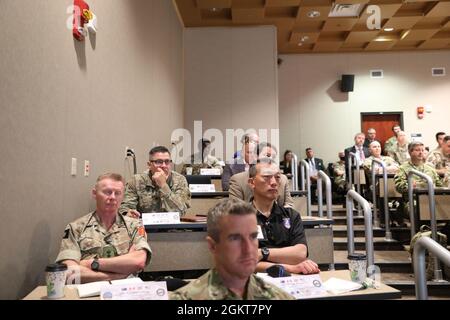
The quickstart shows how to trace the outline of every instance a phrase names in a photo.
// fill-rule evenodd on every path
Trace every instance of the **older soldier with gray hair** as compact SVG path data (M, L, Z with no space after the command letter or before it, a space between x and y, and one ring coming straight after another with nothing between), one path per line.
M289 300L294 299L289 294L274 286L265 282L253 274L258 261L258 229L255 211L251 205L237 199L223 199L209 211L207 221L207 237L208 247L214 259L214 267L201 277L187 285L171 293L169 298L177 300Z
M401 165L398 172L394 177L394 181L396 190L403 195L403 202L402 202L398 213L401 215L398 220L401 225L403 222L403 217L409 217L407 200L408 196L408 173L413 169L421 172L431 177L433 182L436 187L442 187L442 182L434 168L425 163L423 158L424 146L422 142L415 142L411 142L408 146L408 151L411 159ZM413 188L426 188L426 181L416 175L412 177Z
M98 177L96 184L91 194L96 201L96 210L81 218L67 225L56 262L62 262L73 269L78 268L82 282L122 279L139 272L150 262L151 250L147 242L145 229L138 220L118 214L118 209L124 194L124 182L121 175L113 173L108 173Z

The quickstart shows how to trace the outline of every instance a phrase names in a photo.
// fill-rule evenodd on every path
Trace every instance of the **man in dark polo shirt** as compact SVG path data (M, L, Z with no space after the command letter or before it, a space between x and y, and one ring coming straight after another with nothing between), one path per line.
M257 266L257 271L264 271L275 264L282 265L287 272L307 274L316 273L320 271L316 263L308 259L308 251L306 239L300 214L291 208L282 207L275 202L278 197L278 187L281 177L279 168L273 160L268 158L264 158L259 160L257 164L251 167L249 173L249 184L253 191L253 197L252 202L257 211L258 228L261 232L259 234L259 262Z

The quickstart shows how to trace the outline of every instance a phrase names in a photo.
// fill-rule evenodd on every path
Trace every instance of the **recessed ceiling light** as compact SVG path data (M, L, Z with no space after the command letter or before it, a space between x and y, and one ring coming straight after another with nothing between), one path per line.
M301 42L304 42L309 40L309 36L302 36L301 38Z
M312 10L308 12L307 15L310 18L315 18L320 16L320 12L315 10Z
M393 31L395 29L392 27L388 27L390 28L384 28L384 31L389 32Z
M298 46L302 46L303 44L304 43L300 42L299 41Z
M209 9L213 12L216 12L222 10L219 8L214 7L214 8Z

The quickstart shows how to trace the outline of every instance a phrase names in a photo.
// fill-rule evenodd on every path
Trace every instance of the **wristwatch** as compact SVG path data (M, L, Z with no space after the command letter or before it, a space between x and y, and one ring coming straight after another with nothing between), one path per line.
M269 258L270 253L269 249L266 247L262 247L261 249L262 257L261 261L268 261L268 256Z
M99 271L100 266L98 260L98 258L94 258L94 259L91 264L91 268L92 270L97 272L98 271Z

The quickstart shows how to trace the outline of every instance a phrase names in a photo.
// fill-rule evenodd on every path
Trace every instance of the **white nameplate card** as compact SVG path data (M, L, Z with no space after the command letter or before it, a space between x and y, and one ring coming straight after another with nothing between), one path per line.
M200 171L200 175L204 175L219 176L221 175L220 169L216 168L201 168Z
M165 281L155 281L153 282L145 282L133 284L124 284L103 286L100 293L101 300L168 300L168 295L166 283Z
M190 192L198 192L196 193L205 192L215 192L215 185L213 184L190 184L189 187Z
M294 275L287 277L273 278L266 274L257 273L257 275L264 279L266 281L273 284L278 287L282 289L293 296L297 299L302 299L325 296L327 293L325 288L322 282L319 274L307 275Z
M178 212L156 212L152 213L143 213L142 216L143 226L148 225L167 224L175 224L180 223L180 213Z

